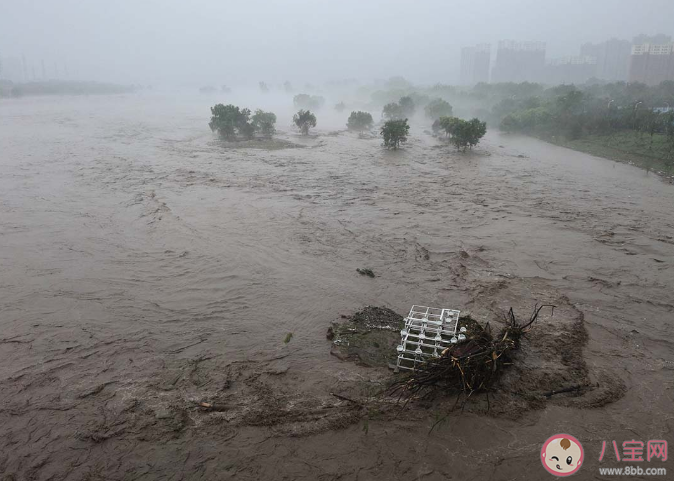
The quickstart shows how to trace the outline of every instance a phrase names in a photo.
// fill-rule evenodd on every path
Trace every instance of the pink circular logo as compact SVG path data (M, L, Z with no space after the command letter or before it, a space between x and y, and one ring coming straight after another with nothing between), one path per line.
M556 476L561 477L569 476L576 473L580 469L584 456L584 452L581 443L573 436L566 434L556 434L547 439L541 450L541 460L544 468L550 473Z

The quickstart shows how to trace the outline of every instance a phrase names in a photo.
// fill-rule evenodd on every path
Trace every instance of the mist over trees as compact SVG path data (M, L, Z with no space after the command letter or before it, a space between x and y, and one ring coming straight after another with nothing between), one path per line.
M493 106L491 113L502 131L523 133L554 141L576 141L587 139L596 145L613 146L616 150L661 160L664 168L674 169L674 80L650 87L643 84L621 82L608 84L564 85L549 88L535 87L532 94L502 99Z
M299 94L294 96L293 101L295 108L310 110L318 110L322 108L325 103L325 98L321 96L317 96L305 94Z
M387 124L384 144L389 148L398 149L408 137L410 116L422 112L424 117L416 115L416 121L431 127L434 135L443 137L458 150L466 151L479 144L486 131L486 123L497 126L501 131L531 135L563 145L582 139L663 161L658 165L674 169L674 89L674 82L664 82L656 86L622 82L606 83L594 81L579 85L560 85L551 87L531 82L513 83L477 84L471 88L439 84L418 87L398 76L393 82L370 84L334 84L331 91L327 85L313 87L322 95L302 93L287 97L300 111L292 119L305 136L314 127L315 111L328 100L344 99L332 104L336 112L346 111L347 102L355 107L346 121L346 129L353 131L373 129L374 121L368 111L381 109L384 122L407 120L408 129L402 129L399 124ZM240 109L222 120L215 114L211 125L225 138L244 139L258 136L269 137L275 134L275 114L257 110L254 115L246 109ZM291 88L288 83L277 88L282 92ZM396 86L387 91L385 86Z
M431 101L424 107L424 111L426 118L434 121L439 119L442 117L448 117L452 116L453 112L452 106L446 101L440 98L436 98Z
M382 116L387 119L392 120L397 120L412 117L416 110L416 105L414 100L411 95L401 96L398 102L390 102L385 105L382 110Z
M416 108L415 103L411 96L405 96L401 97L398 103L401 109L403 116L409 118L413 116L415 112Z
M348 130L352 130L359 131L368 130L372 128L374 122L371 114L367 112L359 111L353 111L350 115L347 122L347 126Z
M389 103L385 105L382 111L382 117L389 120L398 120L404 118L403 108L397 103L393 102L394 103Z

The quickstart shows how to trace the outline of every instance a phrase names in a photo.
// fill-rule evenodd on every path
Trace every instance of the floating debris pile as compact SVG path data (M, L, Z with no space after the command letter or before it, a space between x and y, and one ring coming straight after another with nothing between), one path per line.
M438 390L457 392L464 395L464 402L475 392L489 389L500 375L504 367L511 363L510 353L519 348L521 338L531 329L543 307L549 307L554 311L555 306L549 305L536 306L529 320L523 323L518 322L512 308L508 312L505 327L494 337L488 323L484 328L470 317L458 318L458 311L452 311L458 320L453 324L454 333L458 329L465 337L464 342L458 342L458 337L436 357L434 349L431 355L424 355L423 348L420 354L415 350L414 362L411 373L403 379L394 381L389 390L390 394L408 398L421 398ZM400 334L409 339L409 332ZM403 354L409 352L403 345ZM442 309L441 320L446 315ZM426 358L424 362L418 362L422 357ZM443 328L441 336L448 330ZM408 358L403 358L405 362L409 362Z

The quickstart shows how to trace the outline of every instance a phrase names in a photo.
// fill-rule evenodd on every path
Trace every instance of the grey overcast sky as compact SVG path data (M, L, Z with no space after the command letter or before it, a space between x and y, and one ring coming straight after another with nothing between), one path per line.
M29 65L39 66L42 58L50 66L66 62L72 78L133 83L206 83L279 82L283 80L320 82L329 79L358 78L364 80L402 75L418 83L451 82L457 81L461 46L479 43L492 43L492 57L499 39L538 40L547 42L548 58L578 54L580 43L616 37L630 40L639 33L674 35L674 0L419 0L413 1L383 0L238 0L0 0L0 55L5 57L25 55Z

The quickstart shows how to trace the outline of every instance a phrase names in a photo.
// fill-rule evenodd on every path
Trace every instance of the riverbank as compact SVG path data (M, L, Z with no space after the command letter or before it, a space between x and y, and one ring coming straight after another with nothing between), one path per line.
M90 82L68 81L50 80L48 81L37 81L21 83L16 83L5 81L0 81L0 98L13 98L29 96L72 95L103 95L131 93L135 91L135 87L131 85L119 85L110 83Z
M571 140L555 136L539 136L538 138L554 144L581 152L615 161L629 164L656 173L670 182L674 182L674 152L671 152L665 135L656 134L651 138L648 134L641 135L631 132L614 135L589 135L579 139Z

